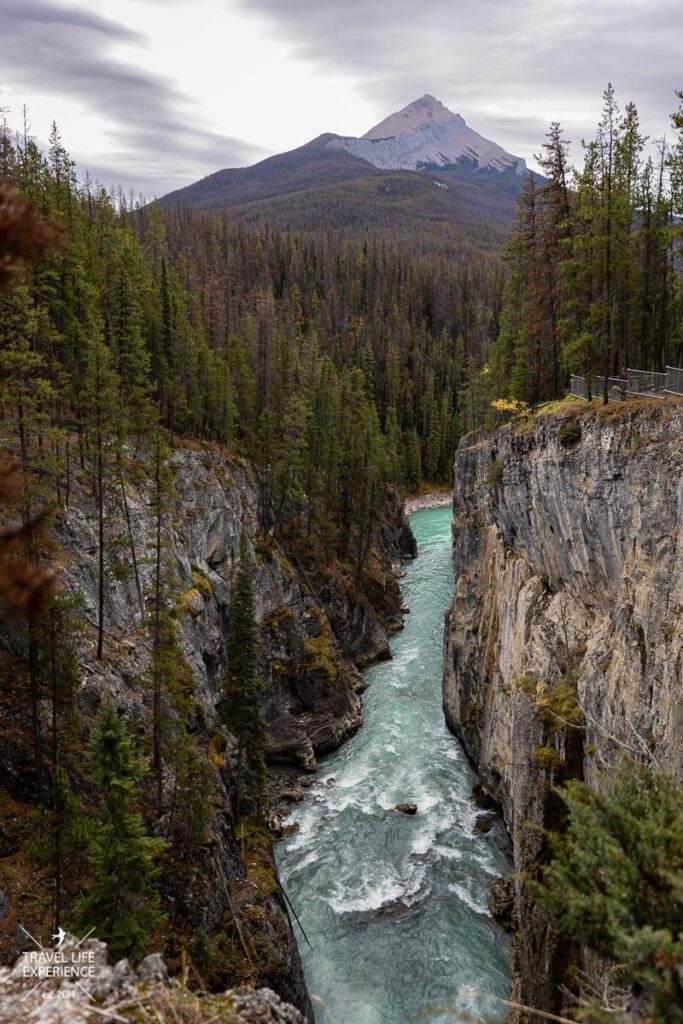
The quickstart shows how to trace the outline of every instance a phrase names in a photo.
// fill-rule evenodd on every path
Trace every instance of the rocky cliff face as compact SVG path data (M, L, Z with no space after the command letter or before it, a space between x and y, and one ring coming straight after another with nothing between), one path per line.
M564 777L584 777L591 782L626 749L680 776L683 771L683 716L680 711L683 674L683 412L679 403L632 403L586 412L586 406L573 406L561 415L537 418L531 426L502 428L490 437L465 437L455 459L453 550L456 578L454 599L446 625L443 694L446 720L463 742L491 795L500 803L514 842L516 874L512 923L516 932L514 998L545 1010L557 1009L566 952L529 896L518 873L532 871L545 853L540 826L556 825L560 810L551 785Z
M257 979L311 1014L294 939L274 870L267 836L237 841L231 807L233 749L217 726L217 711L226 667L224 641L233 567L242 526L247 528L252 547L258 619L261 627L269 760L315 770L317 754L335 747L358 728L362 719L360 663L389 655L387 632L401 626L401 598L394 570L401 557L413 553L414 542L397 498L390 496L361 587L339 567L324 570L259 539L256 520L257 492L249 468L209 447L175 450L172 457L176 492L165 535L166 553L174 575L176 633L191 679L192 709L187 727L205 751L216 775L217 807L206 841L193 864L164 873L163 888L172 924L211 937L235 931L234 912L241 916L246 942L263 967ZM107 564L104 659L97 661L94 624L97 617L97 517L87 479L75 480L69 508L61 510L53 531L58 543L58 573L65 588L83 593L86 630L81 653L82 679L78 699L83 742L105 693L110 693L121 713L140 728L151 721L152 692L144 680L152 653L143 628L145 595L151 593L154 519L150 487L127 485L127 513L120 493L109 494L107 513ZM21 808L35 799L31 744L17 700L17 683L25 674L25 637L10 623L0 623L1 692L0 705L4 741L0 755L0 776L16 818L8 816L2 855L15 855L20 839ZM23 947L17 923L34 924L20 883L0 890L0 922L3 926L3 951L7 956ZM221 983L220 962L230 974L230 943L216 947L217 977ZM132 568L132 547L136 552L142 601ZM181 950L175 939L164 952L171 961ZM170 772L164 786L174 785Z
M360 725L362 680L353 662L389 655L384 623L400 628L400 594L391 570L391 557L400 557L401 507L391 507L393 522L386 525L386 547L376 555L378 573L383 574L384 600L373 606L365 593L347 586L343 573L327 574L292 563L284 550L257 541L257 490L248 469L236 462L226 462L216 451L179 449L172 455L176 493L172 530L166 530L167 553L174 565L178 595L178 635L195 683L195 694L205 720L213 723L225 668L224 635L233 566L242 525L250 534L254 556L257 616L261 625L270 759L292 761L307 769L315 768L315 754L336 747ZM134 699L134 681L143 675L150 654L147 644L137 636L143 618L130 563L125 516L116 502L111 504L107 528L114 554L107 583L105 619L110 664L104 667L108 683L124 701ZM67 587L84 595L86 617L94 623L97 612L96 539L94 510L79 499L60 518L56 532L65 554L61 576ZM151 592L152 565L147 557L155 532L149 492L128 490L128 504L143 593ZM101 689L103 667L88 660L84 688Z

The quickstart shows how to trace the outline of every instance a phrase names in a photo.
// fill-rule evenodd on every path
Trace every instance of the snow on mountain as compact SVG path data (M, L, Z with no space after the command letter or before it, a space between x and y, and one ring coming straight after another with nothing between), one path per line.
M400 111L391 115L373 128L361 138L336 137L328 143L330 148L342 150L368 162L378 168L414 170L430 167L447 167L474 163L476 170L492 169L503 172L511 170L522 176L526 171L525 161L508 153L495 143L485 138L470 128L459 114L454 114L432 96L425 95Z

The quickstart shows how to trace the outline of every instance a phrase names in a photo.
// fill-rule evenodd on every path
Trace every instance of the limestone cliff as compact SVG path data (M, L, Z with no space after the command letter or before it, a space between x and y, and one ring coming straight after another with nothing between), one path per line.
M164 542L174 578L175 628L186 668L192 707L186 725L212 766L218 798L206 841L190 863L164 870L162 889L171 929L159 948L177 967L184 947L198 934L205 935L214 952L203 967L203 977L219 986L240 981L239 963L246 942L254 968L245 973L311 1014L292 930L275 876L268 834L250 825L246 841L237 835L231 807L234 749L216 722L226 665L224 641L234 560L242 527L247 527L253 557L257 615L261 629L269 760L313 771L317 754L337 746L361 725L363 680L355 665L389 655L387 632L401 627L401 598L394 570L400 557L413 553L414 541L396 495L390 495L361 583L341 564L322 568L295 550L266 542L256 529L257 487L249 467L208 445L175 449L171 458L176 492ZM125 498L117 489L107 495L104 659L96 660L97 578L97 517L88 477L75 478L68 508L60 508L54 527L56 570L65 589L83 593L85 625L78 707L81 740L84 744L105 692L111 694L120 712L143 734L152 717L152 692L145 680L151 653L144 624L146 595L151 593L154 516L149 474L131 472ZM33 929L41 926L40 879L25 882L30 869L21 859L27 814L36 796L25 679L26 638L14 623L0 621L0 800L5 821L2 852L8 885L0 885L0 951L8 957L23 947L19 922ZM172 769L166 764L165 791L173 791ZM135 549L140 588L131 565ZM42 710L47 731L47 701Z
M683 770L683 718L681 711L683 652L683 409L680 404L645 402L594 409L578 404L522 427L507 426L488 437L470 435L462 441L455 460L453 547L456 579L454 600L446 623L443 696L447 721L463 742L491 795L500 803L514 842L516 872L532 872L544 855L544 839L537 826L556 824L559 808L551 785L564 777L583 777L593 782L600 767L614 763L624 748L679 775ZM515 929L514 998L543 1010L557 1009L566 953L516 873L511 926Z

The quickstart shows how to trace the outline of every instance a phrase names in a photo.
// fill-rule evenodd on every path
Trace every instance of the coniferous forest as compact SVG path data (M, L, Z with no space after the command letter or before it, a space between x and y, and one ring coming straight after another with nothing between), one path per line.
M34 909L45 933L66 924L80 934L95 925L115 955L139 960L153 947L179 965L189 956L197 987L217 988L247 980L290 985L266 921L278 896L270 850L263 630L270 630L271 672L286 678L324 753L336 744L315 719L315 700L337 690L351 704L363 686L335 626L341 579L347 615L389 589L389 518L405 496L452 485L454 453L468 432L490 430L506 415L564 398L570 375L622 377L627 367L656 371L683 364L683 92L668 141L648 140L633 103L621 109L610 85L594 138L584 142L583 167L571 166L569 142L557 122L550 127L539 161L542 174L528 174L502 251L454 225L411 223L411 232L345 230L345 193L334 194L336 227L245 221L228 209L202 212L177 203L145 202L82 179L55 124L44 153L26 130L0 132L0 462L3 704L11 708L12 731L29 737L27 753L11 782L22 801L7 800L2 812L21 822L16 845L49 883L49 901ZM231 541L229 595L216 613L226 658L215 724L203 720L179 634L179 619L212 593L212 582L192 564L192 589L181 590L170 538L178 529L178 451L196 452L254 488L257 512ZM221 809L233 863L255 865L254 900L244 918L232 882L222 880L230 913L211 933L187 927L164 886L164 873L179 877L203 850L219 803L216 779L231 773L230 800ZM134 597L135 641L147 651L144 673L125 678L139 696L140 719L120 714L109 692L87 719L78 700L86 644L99 673L116 672L119 638L110 633L110 588L125 581ZM577 878L574 851L589 796L577 785L567 799L570 832L549 842L557 854L543 898L578 947L584 925L574 911L600 864L599 850ZM68 514L85 509L96 593L92 607L61 582L68 559L59 548ZM277 607L264 624L255 575L266 564L290 594L308 630L296 670L287 664L291 609ZM594 948L601 957L634 956L632 948L596 919ZM142 502L153 529L143 550L138 542L131 506ZM666 784L652 789L681 827L677 791ZM493 460L489 480L492 503L506 467ZM361 722L354 704L343 734L350 735ZM657 1008L671 997L657 974ZM301 664L315 681L314 696L301 682ZM599 847L604 822L585 825ZM632 778L619 776L620 793L632 794ZM600 810L614 825L610 800Z
M128 437L147 438L157 429L240 448L260 470L263 523L276 533L303 501L307 526L339 551L370 514L385 482L413 490L428 482L448 481L453 450L463 432L490 422L489 400L506 396L532 404L562 395L570 372L619 376L630 364L644 370L679 364L682 358L680 237L683 167L680 113L673 118L677 140L650 153L633 104L621 113L610 86L595 139L586 144L584 168L572 171L561 126L552 125L540 160L545 179L530 175L519 202L518 221L500 259L446 236L425 248L422 238L347 240L342 230L311 233L239 226L226 214L201 214L179 207L140 206L89 181L81 183L55 126L46 155L29 139L2 134L1 173L46 218L60 225L60 242L3 301L4 361L22 383L3 407L12 421L22 416L52 474L54 493L67 492L70 460L97 445L104 450L103 473L113 472L110 453Z
M662 371L666 365L680 366L683 360L681 272L681 213L683 206L683 109L672 117L675 141L648 142L633 103L621 111L611 85L605 93L603 113L595 137L584 144L584 167L574 171L569 164L568 143L558 122L551 126L540 161L545 180L542 184L530 178L519 202L518 224L503 253L508 269L499 332L491 354L491 372L496 393L532 404L560 396L566 387L568 373L621 378L628 368Z

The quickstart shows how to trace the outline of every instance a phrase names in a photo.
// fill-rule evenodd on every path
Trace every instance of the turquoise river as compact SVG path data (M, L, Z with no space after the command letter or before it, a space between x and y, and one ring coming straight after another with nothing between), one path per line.
M280 878L310 943L293 922L318 1024L408 1024L416 1019L438 1024L444 1021L498 1019L502 1013L495 1003L478 997L476 992L506 997L509 992L508 945L487 911L490 882L510 870L503 827L497 820L488 834L472 834L478 811L470 797L476 778L457 740L445 728L441 704L442 642L445 611L453 593L450 539L451 509L418 511L410 520L419 545L419 558L407 565L402 590L411 611L392 643L393 659L368 670L363 727L345 746L322 760L317 778L289 819L299 829L277 845ZM393 807L402 801L418 804L414 817L396 812Z

